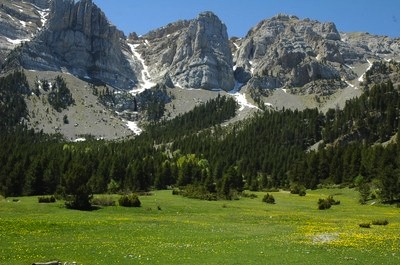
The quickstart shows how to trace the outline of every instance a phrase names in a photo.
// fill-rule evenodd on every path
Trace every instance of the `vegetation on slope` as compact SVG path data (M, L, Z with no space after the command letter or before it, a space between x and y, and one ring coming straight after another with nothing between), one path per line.
M162 189L173 186L192 191L192 197L212 199L222 198L231 199L244 189L258 190L294 186L312 188L327 184L338 184L353 185L357 179L370 188L371 193L366 195L367 199L373 193L384 201L393 202L400 199L400 186L396 172L400 169L399 155L400 145L393 142L386 147L377 144L388 140L397 132L400 102L399 91L390 82L373 87L359 98L348 102L343 110L331 110L325 116L314 109L301 111L283 110L279 112L263 112L246 121L226 127L218 125L235 115L237 104L232 98L219 97L195 108L190 112L169 121L164 121L148 127L145 133L133 140L118 142L90 141L82 143L66 143L56 137L33 133L17 127L10 133L2 130L0 145L2 152L0 156L0 192L6 196L51 194L56 193L63 195L73 194L77 198L89 200L92 193L106 193L110 183L117 183L120 191L146 191L153 188ZM318 151L306 152L310 146L324 139Z

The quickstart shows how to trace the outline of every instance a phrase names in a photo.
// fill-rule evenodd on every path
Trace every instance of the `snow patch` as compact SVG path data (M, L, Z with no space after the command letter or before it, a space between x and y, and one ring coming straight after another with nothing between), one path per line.
M145 64L145 60L142 58L140 54L136 49L139 45L140 44L128 44L132 52L134 58L135 58L141 63L143 70L141 71L142 83L140 88L131 90L130 92L132 95L136 95L141 93L145 91L147 89L149 89L156 85L155 83L151 82L150 76L147 65Z
M134 134L139 135L144 131L138 126L138 122L134 121L127 121L127 126L130 130L134 132Z
M249 61L250 66L251 66L250 70L252 74L254 74L254 70L253 61Z
M237 82L234 89L228 92L231 96L233 96L240 106L239 110L240 112L244 110L246 108L254 109L259 109L258 107L250 103L247 99L245 94L244 93L240 93L240 88L244 85L242 84Z
M273 107L273 104L271 103L263 103L266 105L264 106Z
M364 80L365 75L367 71L368 71L372 68L373 64L370 60L367 59L367 61L369 64L369 66L366 70L358 79L359 82L363 82Z
M73 141L73 142L77 143L78 142L84 142L87 140L84 138L78 138Z
M239 50L240 48L241 47L237 44L233 42L234 46Z
M42 27L43 28L46 24L48 20L48 16L50 12L50 9L43 9L37 6L32 3L31 2L31 6L35 8L38 12L40 16ZM41 29L42 28L38 29L41 30Z
M7 14L9 18L13 21L15 21L15 20L11 15Z
M18 45L22 43L23 42L31 41L28 39L16 39L14 40L6 37L6 40L10 43L15 44L13 45Z
M287 94L287 92L288 94L287 89L282 88L282 91Z
M354 85L350 83L350 82L346 80L345 82L347 83L349 87L356 89L359 89Z

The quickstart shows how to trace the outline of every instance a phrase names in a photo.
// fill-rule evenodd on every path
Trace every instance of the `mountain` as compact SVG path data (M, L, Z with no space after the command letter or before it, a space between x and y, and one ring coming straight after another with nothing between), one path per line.
M210 12L204 12L194 19L190 21L180 21L170 24L165 27L152 31L138 39L132 39L138 52L144 55L144 59L150 70L149 72L151 76L163 75L168 74L175 85L185 88L191 88L214 89L219 88L227 91L232 89L235 83L232 68L232 58L226 26L220 20L216 15Z
M231 122L245 118L257 111L267 108L279 110L283 107L295 109L318 108L324 112L333 107L343 107L346 100L361 95L369 77L367 71L372 69L374 63L400 60L400 40L366 33L341 33L332 22L321 22L282 14L262 21L250 30L244 38L229 38L225 24L213 12L203 12L193 19L174 22L141 36L133 32L127 37L109 21L103 11L90 0L40 0L18 1L4 0L0 9L0 42L0 61L3 74L16 69L24 69L31 89L36 88L36 92L25 97L29 111L29 126L48 133L59 132L72 140L88 134L109 139L119 138L131 135L138 131L137 125L142 121L174 117L221 94L235 98L240 106L237 116ZM54 84L58 75L67 82L74 103L63 109L54 110L49 104L50 91L43 90L44 83ZM69 123L63 122L67 116ZM379 79L386 80L380 74Z
M358 65L367 63L367 60L380 60L388 56L399 58L400 54L400 42L389 38L360 33L340 33L334 23L328 22L324 23L307 19L301 20L296 17L281 14L263 21L249 31L245 39L234 39L233 44L235 48L235 77L239 82L244 83L250 88L255 89L300 88L308 93L321 94L332 94L335 90L349 86L348 82L354 81L360 76L354 68Z
M70 0L68 1L51 1L51 11L49 20L44 29L40 32L29 42L25 44L17 54L6 62L6 66L20 66L26 69L42 71L53 71L58 72L65 71L82 78L98 80L117 87L127 89L133 86L136 81L136 77L134 72L127 57L124 53L128 48L125 42L123 33L110 24L104 13L90 0L83 0L78 2Z

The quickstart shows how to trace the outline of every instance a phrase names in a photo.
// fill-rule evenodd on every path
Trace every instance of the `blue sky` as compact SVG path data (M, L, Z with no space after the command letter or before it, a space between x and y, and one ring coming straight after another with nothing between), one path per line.
M368 32L372 34L385 35L393 37L400 37L400 0L93 0L106 14L112 23L127 34L131 32L136 32L140 35L157 28L180 19L194 19L201 11L213 11L227 26L229 36L244 37L250 28L254 26L263 19L269 18L279 13L295 15L302 19L307 18L318 20L325 22L334 21L339 31L352 32L357 31Z

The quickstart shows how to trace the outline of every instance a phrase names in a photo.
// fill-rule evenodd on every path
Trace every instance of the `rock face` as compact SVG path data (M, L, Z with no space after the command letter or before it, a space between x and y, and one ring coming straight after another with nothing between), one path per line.
M175 85L186 88L220 89L229 90L233 88L235 83L232 68L232 56L226 26L221 22L217 16L210 12L206 12L200 14L196 19L189 21L180 21L170 24L165 27L152 31L137 40L131 40L136 43L141 43L137 48L144 59L146 64L149 68L150 76L165 76L167 73Z
M42 29L48 17L49 11L49 0L31 0L27 1L17 0L3 0L0 6L0 64L3 64L9 52L22 43L28 41Z
M400 38L395 39L383 36L372 35L368 33L356 32L354 33L341 33L341 39L342 43L340 49L346 62L350 64L359 62L361 60L371 59L379 60L384 58L386 59L390 58L391 59L400 60Z
M14 59L13 65L18 64L27 69L47 71L67 71L77 76L90 79L99 80L113 86L124 89L129 89L136 83L136 76L129 61L124 51L129 51L123 33L110 24L103 12L90 0L82 0L77 2L73 0L55 0L51 2L51 12L48 24L32 41L24 45L21 51Z
M235 55L235 76L239 82L245 83L251 80L250 85L259 84L258 87L272 89L284 86L289 87L301 87L313 81L320 80L332 80L337 81L339 86L341 85L341 76L345 75L350 79L354 79L355 77L351 70L341 67L344 63L344 59L340 52L339 46L337 42L340 41L340 35L333 23L321 23L317 21L312 21L308 19L300 20L295 16L279 15L270 19L260 22L257 26L250 30L245 39L241 40L236 40L235 44L238 48Z
M307 19L301 20L294 16L278 15L272 18L263 21L249 31L245 39L231 39L231 46L234 53L235 77L240 83L246 83L249 88L267 89L301 87L312 93L318 93L317 85L323 89L334 90L348 85L345 81L354 80L357 76L351 65L356 64L366 64L368 59L377 60L399 58L400 54L400 40L381 36L376 36L365 33L339 33L334 23L323 23Z

